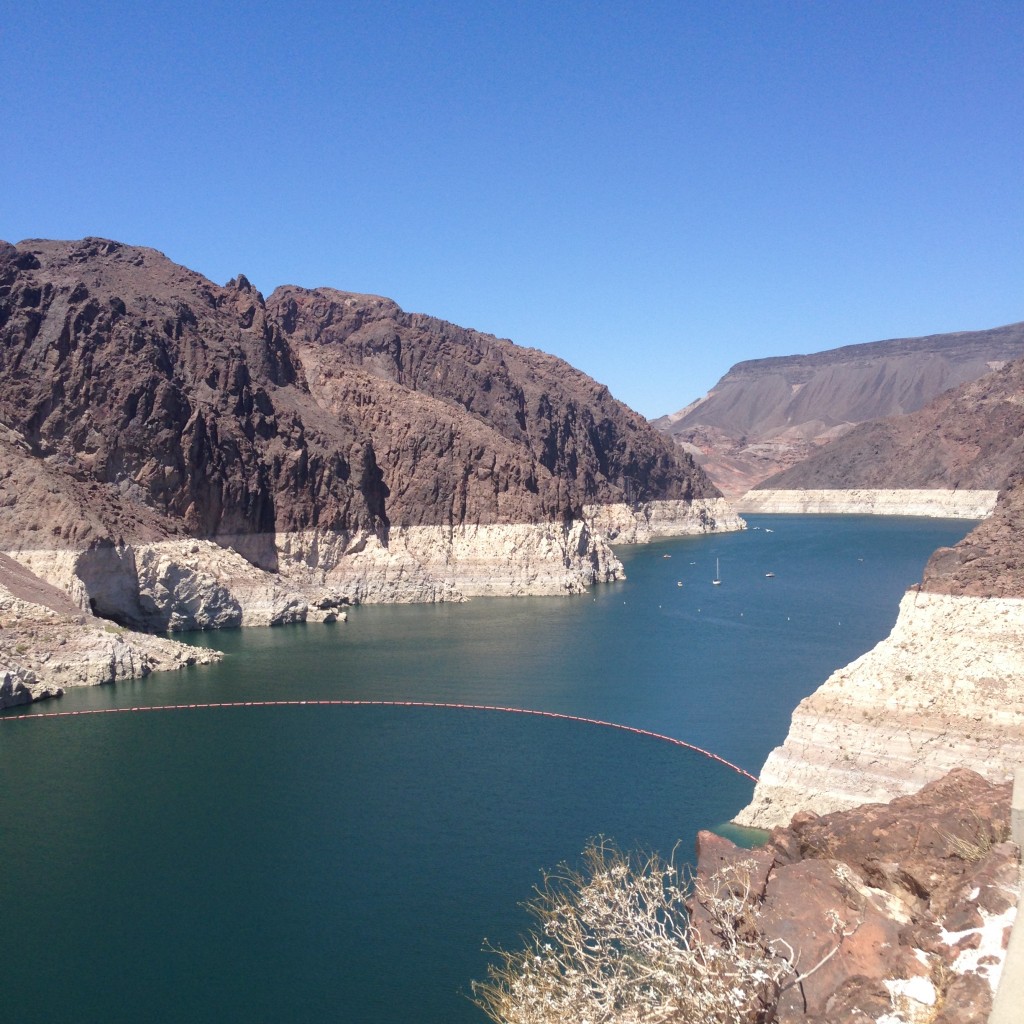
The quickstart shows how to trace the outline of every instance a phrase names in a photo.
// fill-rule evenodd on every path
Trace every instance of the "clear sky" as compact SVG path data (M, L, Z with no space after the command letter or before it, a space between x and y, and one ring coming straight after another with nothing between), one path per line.
M1024 2L840 0L810 2L499 0L332 2L26 2L8 4L0 21L0 239L106 237L153 247L220 283L241 272L266 294L283 283L386 294L402 306L553 352L589 373L646 416L674 411L704 393L736 361L901 336L990 327L1024 319Z

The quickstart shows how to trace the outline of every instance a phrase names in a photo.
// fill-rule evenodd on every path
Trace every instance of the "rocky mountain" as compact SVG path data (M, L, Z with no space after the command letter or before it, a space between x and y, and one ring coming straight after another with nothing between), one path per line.
M1024 457L1019 462L1007 486L1000 494L993 513L982 522L955 547L938 549L930 559L924 572L921 590L930 593L979 598L1024 600Z
M941 394L920 410L859 425L841 437L815 451L809 458L757 485L762 489L895 488L1000 489L1024 461L1024 359L1017 359L984 376Z
M734 366L705 397L674 414L653 421L653 425L696 454L717 484L729 495L737 495L813 454L820 446L829 445L860 423L917 411L942 392L983 376L1007 362L1024 357L1024 322L988 330L892 340L842 347L813 354L747 361Z
M89 237L75 242L32 240L0 248L0 548L79 606L134 628L183 629L325 617L351 601L459 599L477 593L570 593L622 573L601 529L622 538L742 526L695 463L589 378L553 357L422 315L406 313L388 299L324 289L279 288L267 301L242 275L221 287L152 250Z
M418 314L407 314L390 300L321 288L313 290L278 288L267 301L267 311L281 326L319 404L334 417L344 414L354 421L356 432L373 435L385 476L399 485L390 488L389 507L403 523L504 522L579 516L584 505L655 499L687 500L717 495L703 474L646 428L642 419L613 399L606 388L552 356ZM452 429L453 409L458 413L457 428Z

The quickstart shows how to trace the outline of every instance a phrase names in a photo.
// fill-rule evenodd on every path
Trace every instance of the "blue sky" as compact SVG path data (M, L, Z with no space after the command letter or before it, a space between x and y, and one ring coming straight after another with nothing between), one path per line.
M702 394L736 361L887 338L994 326L1024 319L1024 4L1017 2L577 2L188 3L11 3L0 23L0 238L104 236L152 247L220 282L243 272L265 293L283 283L386 294L403 306L555 353L607 384L615 395L649 417L676 410Z

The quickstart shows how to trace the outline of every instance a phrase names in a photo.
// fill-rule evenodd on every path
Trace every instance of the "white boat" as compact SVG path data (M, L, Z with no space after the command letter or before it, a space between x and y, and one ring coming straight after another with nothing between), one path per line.
M765 577L768 578L773 578L775 577L775 573L770 571L765 573Z
M719 559L716 558L716 572L715 577L712 581L713 585L720 585L721 583L719 567Z

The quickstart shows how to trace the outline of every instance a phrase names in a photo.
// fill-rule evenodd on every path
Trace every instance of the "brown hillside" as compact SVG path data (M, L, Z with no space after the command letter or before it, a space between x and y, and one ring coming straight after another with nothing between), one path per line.
M795 464L863 422L915 412L943 392L987 374L1008 361L1024 357L1024 322L988 330L892 340L845 347L814 354L748 361L734 366L708 395L679 412L652 422L699 458L717 484L729 494L740 494L764 479Z
M951 488L1000 489L1017 469L1024 465L1024 360L1018 360L934 399L928 406L913 413L860 425L795 466L763 482L761 488Z

